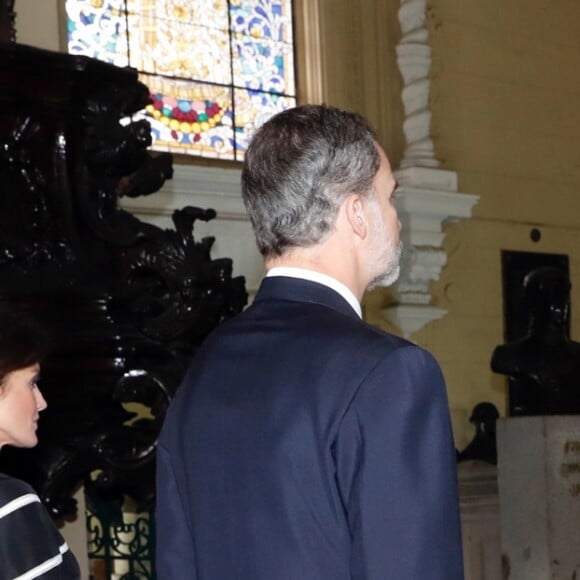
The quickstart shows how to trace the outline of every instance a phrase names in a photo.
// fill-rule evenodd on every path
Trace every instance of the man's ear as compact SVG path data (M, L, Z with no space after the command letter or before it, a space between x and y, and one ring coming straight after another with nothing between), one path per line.
M345 208L346 216L354 234L363 239L367 237L368 230L363 200L359 194L351 194L345 201Z

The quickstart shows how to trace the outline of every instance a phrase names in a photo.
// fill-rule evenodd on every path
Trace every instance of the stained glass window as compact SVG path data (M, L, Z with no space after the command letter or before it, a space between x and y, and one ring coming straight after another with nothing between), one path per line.
M130 66L139 70L140 78L151 90L151 103L143 113L151 124L155 149L222 159L241 160L253 131L272 115L296 104L292 15L292 0L66 0L68 52L85 55L121 66Z

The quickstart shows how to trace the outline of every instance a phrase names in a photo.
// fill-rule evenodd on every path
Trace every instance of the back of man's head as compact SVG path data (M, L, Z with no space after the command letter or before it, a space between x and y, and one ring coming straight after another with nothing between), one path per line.
M305 105L276 114L256 132L246 153L242 175L242 192L245 206L250 216L260 252L266 257L280 256L289 248L313 246L324 240L331 230L342 202L351 192L365 194L372 191L373 180L379 168L380 160L375 134L366 120L360 115L324 105Z

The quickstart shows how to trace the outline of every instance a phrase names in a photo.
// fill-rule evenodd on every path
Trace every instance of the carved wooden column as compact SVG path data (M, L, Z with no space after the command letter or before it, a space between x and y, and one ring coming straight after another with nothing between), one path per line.
M16 38L15 25L14 0L0 0L0 43L6 43L15 42Z
M140 507L151 504L154 496L154 464L156 440L167 406L196 347L218 323L241 310L246 300L243 278L232 278L231 259L211 260L212 238L193 239L193 223L213 219L215 211L189 207L172 212L173 228L165 229L144 223L119 207L119 197L151 195L173 174L171 154L150 154L151 135L147 121L131 121L131 116L149 102L149 92L132 69L122 69L91 59L11 44L0 45L0 293L0 301L33 313L52 333L54 349L43 365L41 388L50 404L40 419L39 446L32 450L2 450L1 469L32 482L55 517L74 514L75 508L70 495L83 480L89 497L103 494L110 499L129 494ZM135 414L135 405L147 412Z

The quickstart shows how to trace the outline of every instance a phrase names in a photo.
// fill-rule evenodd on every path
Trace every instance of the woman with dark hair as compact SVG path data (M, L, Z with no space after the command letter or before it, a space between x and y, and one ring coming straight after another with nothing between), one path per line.
M80 579L80 570L76 560L33 489L27 483L0 473L0 580L17 579ZM37 386L41 361L47 351L47 343L44 335L28 318L0 307L0 449L5 445L28 448L38 443L36 432L40 412L48 406Z

